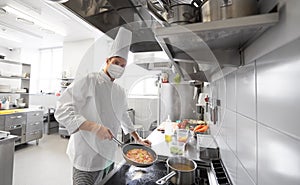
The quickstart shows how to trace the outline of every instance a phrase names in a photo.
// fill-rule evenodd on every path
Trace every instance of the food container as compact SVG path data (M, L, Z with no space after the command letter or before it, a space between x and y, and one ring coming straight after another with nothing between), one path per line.
M188 137L189 131L185 129L177 129L176 131L177 141L182 143L186 143L188 139Z
M172 155L183 155L185 150L185 143L182 143L175 140L174 140L170 143L169 144L169 150Z

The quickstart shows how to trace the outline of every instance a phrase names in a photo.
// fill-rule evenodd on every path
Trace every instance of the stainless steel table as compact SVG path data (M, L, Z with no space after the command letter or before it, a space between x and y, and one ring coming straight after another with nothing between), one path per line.
M19 138L17 136L9 135L8 137L0 140L0 164L1 168L0 169L0 173L1 185L12 185L14 160L15 140L15 139Z

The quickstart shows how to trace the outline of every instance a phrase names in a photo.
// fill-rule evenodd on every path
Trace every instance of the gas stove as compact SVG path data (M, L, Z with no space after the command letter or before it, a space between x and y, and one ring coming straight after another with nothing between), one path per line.
M156 185L156 181L161 178L168 174L167 167L165 160L159 160L151 166L144 168L136 167L125 163L119 167L114 169L111 174L104 179L100 184L107 185L117 185L115 184L122 185ZM197 168L195 172L195 183L192 185L219 185L224 184L229 185L231 184L225 169L222 171L223 163L219 160L211 162L195 161L197 164ZM169 185L173 185L173 183L169 181L166 183ZM216 175L219 175L218 179ZM218 171L213 171L216 169Z

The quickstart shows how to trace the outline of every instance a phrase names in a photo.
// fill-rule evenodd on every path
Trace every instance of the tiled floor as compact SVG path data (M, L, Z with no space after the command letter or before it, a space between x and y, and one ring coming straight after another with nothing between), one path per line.
M17 147L15 152L14 169L14 173L13 184L16 185L72 185L72 166L66 154L66 150L68 139L62 138L57 134L46 135L46 133L40 141L39 145L35 145L35 140L34 142L30 142L26 145Z
M72 185L72 166L66 154L66 150L68 139L62 138L57 134L46 135L46 133L40 141L38 146L35 142L36 141L30 142L26 145L17 147L15 152L13 184L16 185ZM120 153L117 160L123 159Z

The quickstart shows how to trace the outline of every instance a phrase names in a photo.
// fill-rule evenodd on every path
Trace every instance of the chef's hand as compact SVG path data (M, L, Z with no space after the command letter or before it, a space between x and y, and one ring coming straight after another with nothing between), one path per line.
M89 131L97 135L98 138L102 140L109 139L110 141L113 137L113 135L110 129L100 124L93 122L89 121L85 121L79 128L80 130L84 130Z
M94 132L100 140L104 140L107 139L111 140L113 137L113 135L110 129L102 125L98 124L98 128L97 126L96 129L95 128Z
M136 142L143 145L148 146L150 147L152 143L150 143L152 142L147 139L142 139L140 136L139 138Z

